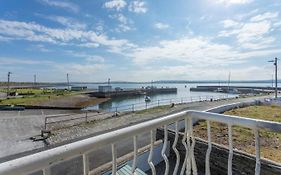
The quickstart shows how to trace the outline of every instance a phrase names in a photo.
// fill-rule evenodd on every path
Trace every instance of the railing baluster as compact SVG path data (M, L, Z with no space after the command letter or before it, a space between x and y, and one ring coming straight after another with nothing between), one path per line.
M208 175L210 175L210 154L212 149L211 136L211 132L210 121L207 120L206 123L207 121L207 127L208 143L208 148L206 154L205 170L205 174Z
M114 144L111 145L112 149L112 175L116 175L117 169L117 161L116 163L117 156L116 145Z
M43 175L51 175L50 167L47 167L43 169Z
M255 136L255 142L256 158L256 162L255 171L255 175L259 175L260 173L261 166L260 157L260 140L259 133L258 129L256 129L254 130Z
M188 124L187 119L184 120L185 124L185 128L184 135L182 139L182 144L184 145L186 152L183 164L181 170L180 175L183 175L186 168L188 156L189 151L187 145L187 140Z
M148 159L148 163L151 169L152 175L156 175L156 172L155 167L152 161L153 156L154 142L154 132L152 129L150 132L151 141L150 146L150 151Z
M135 136L133 137L134 151L134 155L132 167L131 174L134 174L136 168L137 160L138 147L137 146L137 136Z
M83 155L83 173L84 175L88 175L89 173L89 157L86 153L84 154Z
M178 121L176 121L175 124L175 137L172 147L175 153L176 157L176 162L175 167L173 173L173 175L177 175L178 170L180 161L180 157L179 152L176 147L176 146L178 142L179 133L178 128Z
M228 135L229 141L228 139L229 145L229 151L228 166L228 175L232 175L232 165L233 151L232 136L232 127L229 123L228 125Z
M161 151L161 154L165 162L165 167L166 165L165 170L165 175L168 175L169 171L169 162L167 157L165 153L167 148L168 136L167 125L164 125L164 142L163 147Z
M190 151L190 159L188 160L191 160L192 169L193 175L197 175L198 173L197 169L196 162L194 154L195 143L195 139L193 133L193 125L192 118L190 118L188 119L189 129L189 136L191 137L192 143Z

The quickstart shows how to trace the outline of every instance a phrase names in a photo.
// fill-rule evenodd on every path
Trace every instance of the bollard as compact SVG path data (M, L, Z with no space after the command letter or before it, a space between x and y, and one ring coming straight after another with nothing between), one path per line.
M89 121L88 120L88 116L87 113L89 112L86 112L85 118L85 122Z
M146 110L147 108L147 102L145 106L146 106Z
M132 104L132 112L134 112L134 104Z
M183 98L181 98L181 103L183 103Z
M159 99L158 102L158 106L159 108L160 101Z

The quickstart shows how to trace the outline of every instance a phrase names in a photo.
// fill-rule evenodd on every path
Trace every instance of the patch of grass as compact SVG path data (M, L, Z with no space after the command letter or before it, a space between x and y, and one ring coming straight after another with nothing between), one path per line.
M22 95L20 98L19 96L1 100L0 103L2 105L35 105L39 103L47 100L60 98L66 96L70 96L75 95L79 92L73 92L62 90L58 90L40 89L13 89L10 91L15 91L20 94L19 95L23 94ZM0 89L0 92L6 92L6 89Z
M225 112L224 114L244 117L251 118L281 122L281 107L277 106L251 106L249 107L235 109ZM281 134L277 133L269 132L265 130L260 130L261 156L272 160L277 162L281 162ZM255 140L253 132L251 129L246 128L238 126L233 126L232 129L233 138L233 142L234 148L250 153L255 154ZM221 144L228 145L228 128L226 124L215 122L211 122L211 133L212 141L216 143ZM206 121L200 121L198 125L194 126L194 131L196 136L200 137L207 140L207 136Z

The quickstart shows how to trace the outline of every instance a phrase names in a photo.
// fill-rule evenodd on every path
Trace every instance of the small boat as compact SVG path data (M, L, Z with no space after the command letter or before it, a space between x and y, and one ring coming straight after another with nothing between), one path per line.
M214 92L224 92L222 88L216 88L218 89L214 90Z
M145 102L150 102L151 100L152 99L148 96L145 96Z

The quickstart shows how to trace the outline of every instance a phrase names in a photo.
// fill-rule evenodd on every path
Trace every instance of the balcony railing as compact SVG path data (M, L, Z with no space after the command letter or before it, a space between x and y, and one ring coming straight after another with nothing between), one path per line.
M205 162L205 174L210 174L210 154L212 150L210 121L220 122L228 125L228 138L229 146L228 169L228 175L232 174L232 159L233 155L232 134L232 126L237 125L252 129L254 131L255 139L256 158L255 173L256 175L260 174L261 165L260 160L260 142L259 129L265 129L274 132L281 133L281 125L280 123L226 115L205 112L191 111L189 110L166 116L124 128L86 139L48 150L13 160L0 164L0 175L12 175L29 174L35 172L42 171L44 175L50 175L51 173L50 168L57 164L79 156L83 156L83 171L84 175L92 174L89 165L89 154L93 151L106 145L111 145L112 153L112 174L115 175L118 169L116 144L118 140L131 138L133 141L133 160L131 174L136 170L137 166L138 146L138 135L143 133L150 132L150 153L147 161L150 167L152 174L156 175L156 168L152 161L155 139L155 132L157 128L164 128L164 134L163 145L161 154L165 163L165 175L167 175L170 168L173 168L173 174L197 174L197 167L194 155L195 139L193 133L193 121L200 119L207 120L207 126L208 146ZM166 154L166 152L168 141L168 129L174 128L175 132L175 138L172 147L176 157L176 162L175 167L169 167L169 158ZM184 124L184 136L181 141L185 148L185 156L183 161L180 161L179 151L177 150L176 145L178 143L179 129L180 124ZM179 162L183 162L181 167Z

